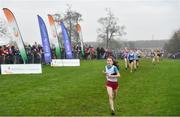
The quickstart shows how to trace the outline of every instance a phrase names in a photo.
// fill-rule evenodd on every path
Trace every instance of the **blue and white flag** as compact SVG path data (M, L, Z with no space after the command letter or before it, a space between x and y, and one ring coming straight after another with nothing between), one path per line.
M65 50L67 60L68 59L73 59L72 49L71 45L68 34L63 22L61 22L62 36L63 37Z
M50 46L49 39L46 27L44 22L42 18L38 15L38 19L41 35L43 48L44 54L45 63L47 64L51 62L52 61L51 54Z

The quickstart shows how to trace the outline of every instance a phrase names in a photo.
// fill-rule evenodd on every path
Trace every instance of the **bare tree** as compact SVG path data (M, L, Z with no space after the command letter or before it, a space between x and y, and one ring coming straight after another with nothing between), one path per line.
M106 43L106 48L109 48L109 45L112 40L115 40L120 39L121 36L127 33L124 32L125 26L121 26L117 23L119 22L118 18L114 16L114 15L111 11L110 9L106 8L107 15L106 17L102 17L98 20L98 24L99 22L101 26L102 27L98 28L97 32L98 34L98 40L103 41L107 42Z
M67 6L68 6L67 10L64 15L64 19L63 20L66 25L67 25L67 29L69 34L70 41L76 43L80 42L79 41L78 34L76 29L76 25L81 21L82 21L82 16L79 12L75 11L74 12L71 8L71 5L68 4Z

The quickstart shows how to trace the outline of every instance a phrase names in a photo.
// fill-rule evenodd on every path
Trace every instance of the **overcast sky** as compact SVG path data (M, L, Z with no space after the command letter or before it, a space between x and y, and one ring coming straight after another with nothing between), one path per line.
M13 12L15 16L20 30L24 41L31 43L35 42L41 43L41 39L37 17L38 14L43 18L46 24L49 33L49 37L52 37L50 30L49 25L47 14L64 13L67 8L67 4L72 4L72 10L76 10L78 12L82 14L83 21L80 23L82 28L83 37L84 41L97 41L97 28L100 26L97 22L98 19L106 14L105 8L110 8L114 15L119 18L119 25L125 25L127 34L126 36L122 37L122 40L142 40L169 39L173 32L179 28L180 28L180 0L0 0L0 17L6 19L2 10L2 8L9 8Z

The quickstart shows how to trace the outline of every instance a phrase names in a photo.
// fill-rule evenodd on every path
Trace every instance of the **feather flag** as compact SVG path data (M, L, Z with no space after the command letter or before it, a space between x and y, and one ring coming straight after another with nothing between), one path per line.
M55 24L55 22L52 16L53 15L48 15L48 17L51 29L53 37L53 43L55 46L55 50L57 58L61 58L61 46L59 45L61 45L58 40L58 35L57 30Z
M81 28L80 24L77 24L76 27L76 29L79 35L79 39L81 44L81 51L83 57L84 55L84 45L83 47L84 43L83 45L83 40Z
M3 8L4 13L8 21L8 22L13 29L13 36L18 47L19 51L24 63L27 63L28 59L27 60L27 55L24 47L24 43L18 27L16 20L13 14L9 9L5 8Z
M51 62L52 61L51 54L50 46L49 39L46 26L42 18L38 15L38 19L40 30L42 41L43 48L44 54L45 63L47 64Z
M68 59L73 59L72 50L71 44L69 38L68 34L63 22L61 22L62 36L63 37L65 50L67 60Z

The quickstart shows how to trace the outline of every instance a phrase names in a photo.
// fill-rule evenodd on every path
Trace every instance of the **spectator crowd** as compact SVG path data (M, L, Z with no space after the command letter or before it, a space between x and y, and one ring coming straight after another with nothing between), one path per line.
M92 46L88 45L85 45L83 50L82 50L80 45L75 45L77 46L73 46L73 50L72 52L75 59L83 59L87 60L100 59L105 59L109 56L112 56L117 59L123 59L123 54L124 50L123 48L119 49L113 49L115 50L110 49L106 49L102 47L98 47L96 48ZM0 64L22 64L23 62L19 49L15 46L11 45L2 45L4 46L0 46ZM32 45L25 45L25 49L27 54L28 59L27 63L44 63L44 59L43 48L40 44L35 43ZM65 49L63 48L61 48L61 56L59 57L56 56L55 47L56 46L52 46L51 49L52 60L53 59L66 59ZM138 50L142 52L141 56L146 57L151 57L151 55L153 51L152 49L140 49Z

